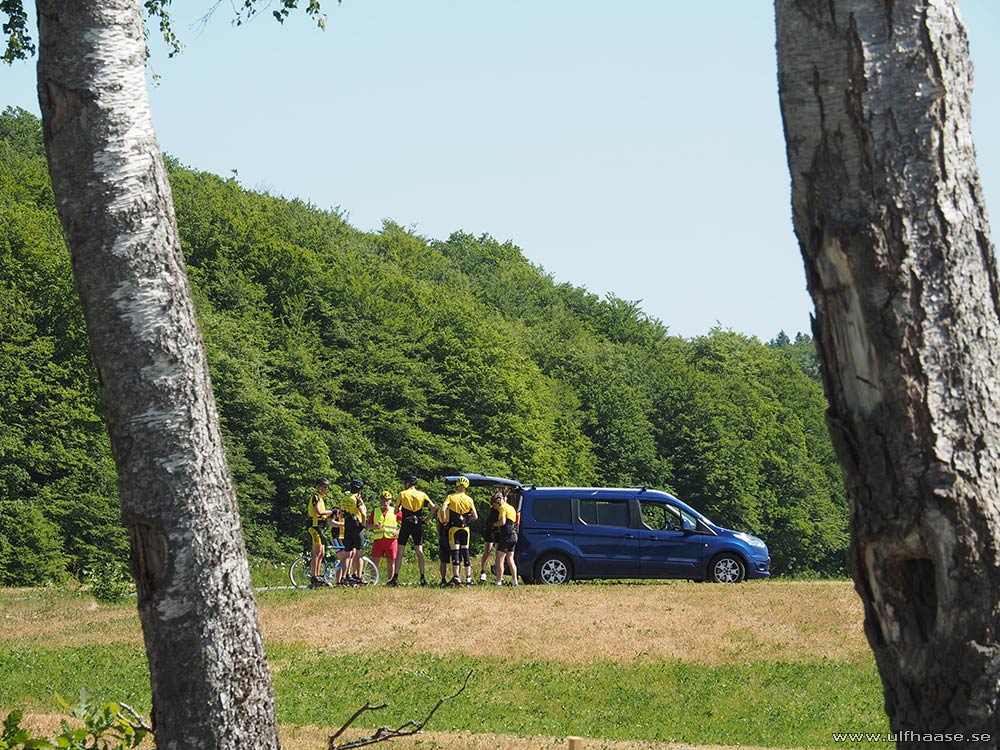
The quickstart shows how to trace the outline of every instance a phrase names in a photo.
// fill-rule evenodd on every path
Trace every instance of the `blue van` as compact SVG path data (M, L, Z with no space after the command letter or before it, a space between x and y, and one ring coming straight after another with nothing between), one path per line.
M766 545L759 537L719 527L697 511L666 492L641 487L607 488L538 487L500 478L465 473L472 486L508 488L508 501L518 509L520 522L515 557L519 573L525 581L556 585L576 579L639 578L675 578L730 583L770 576L770 556ZM445 479L453 484L458 475Z

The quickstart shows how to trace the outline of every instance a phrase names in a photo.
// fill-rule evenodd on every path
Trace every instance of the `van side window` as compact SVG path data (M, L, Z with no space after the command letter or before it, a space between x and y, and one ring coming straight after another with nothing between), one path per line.
M629 521L628 500L620 500L580 499L579 504L579 510L580 520L587 525L595 525L619 527L629 527Z
M532 507L532 514L535 521L543 523L550 523L571 524L571 500L568 498L538 498L534 500Z
M680 531L682 527L682 521L678 510L671 506L660 503L646 501L640 503L643 525L650 529L657 531L667 530L672 531Z

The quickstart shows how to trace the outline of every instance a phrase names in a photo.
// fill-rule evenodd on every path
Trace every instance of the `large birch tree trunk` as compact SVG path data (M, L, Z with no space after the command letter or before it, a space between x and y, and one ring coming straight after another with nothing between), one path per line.
M123 515L132 542L132 571L138 587L138 604L150 669L157 748L278 748L272 693L234 493L224 453L204 353L185 273L168 180L154 134L145 81L145 44L140 0L38 0L39 38L38 87L51 178L88 329L116 464Z
M829 426L846 477L852 512L852 571L865 608L865 629L883 681L886 710L900 747L998 746L1000 686L1000 486L1000 307L997 272L975 160L970 123L972 71L966 37L954 0L776 0L779 89L792 185L793 218L816 311L814 326L829 404ZM992 742L972 742L974 732L992 733Z

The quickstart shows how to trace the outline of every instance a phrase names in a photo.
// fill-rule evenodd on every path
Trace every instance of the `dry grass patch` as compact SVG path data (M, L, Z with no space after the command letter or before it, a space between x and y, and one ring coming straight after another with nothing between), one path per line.
M520 653L521 657L581 664L597 660L676 659L712 664L765 660L832 660L866 664L872 657L862 632L863 607L849 582L789 582L776 580L731 586L677 582L629 585L525 586L499 589L488 586L457 590L415 587L265 592L258 594L266 643L310 644L365 653L388 642L407 644L412 651L440 656L457 653L490 658L499 652ZM90 597L41 592L6 590L0 596L0 641L48 648L142 642L135 605L97 605ZM458 622L471 637L458 640L441 636ZM344 626L350 627L351 638L344 639Z
M5 589L0 592L0 642L9 642L24 646L55 647L85 646L108 643L142 643L142 637L137 613L134 603L121 605L101 605L85 594L69 595L63 589Z
M599 660L630 661L638 658L677 659L717 665L736 661L829 659L863 664L872 658L862 630L863 610L850 582L788 582L770 581L731 586L677 582L653 585L580 585L563 587L478 588L458 590L406 588L304 592L293 601L272 601L262 594L262 614L265 639L270 643L331 644L340 649L367 652L386 642L410 644L413 651L441 656L457 653L485 657L518 652L523 657L574 663ZM457 641L440 635L458 622L471 637ZM352 630L349 644L342 637L344 624Z

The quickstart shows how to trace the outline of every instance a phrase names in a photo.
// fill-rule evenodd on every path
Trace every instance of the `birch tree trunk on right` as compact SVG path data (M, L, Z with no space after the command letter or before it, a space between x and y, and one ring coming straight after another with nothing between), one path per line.
M886 711L900 747L997 747L1000 738L1000 425L1000 287L975 160L970 123L971 64L965 32L954 0L776 0L779 89L792 185L793 218L816 311L814 327L829 404L828 422L847 483L852 513L852 572L865 608L865 630L883 681ZM990 742L973 741L972 733L991 733Z

